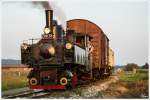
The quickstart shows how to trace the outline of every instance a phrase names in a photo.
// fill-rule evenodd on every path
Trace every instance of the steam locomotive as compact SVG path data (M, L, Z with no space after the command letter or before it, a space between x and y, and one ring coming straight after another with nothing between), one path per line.
M53 19L53 11L51 10L47 10L45 11L46 15L46 25L44 29L44 33L42 35L41 39L38 40L34 39L30 39L31 43L28 43L28 41L24 41L21 45L21 60L22 64L24 64L28 65L31 70L28 75L29 82L29 86L33 89L64 89L68 87L75 87L78 83L80 80L84 81L95 78L100 78L97 76L102 76L103 74L107 72L109 77L111 68L106 66L103 72L99 66L96 70L95 72L95 69L93 69L95 65L93 59L94 45L93 47L92 41L93 37L89 34L85 33L78 34L77 30L67 28L65 32L63 28L61 25L58 25L57 21ZM108 56L108 49L107 52L105 55ZM106 47L108 48L108 46L104 46Z

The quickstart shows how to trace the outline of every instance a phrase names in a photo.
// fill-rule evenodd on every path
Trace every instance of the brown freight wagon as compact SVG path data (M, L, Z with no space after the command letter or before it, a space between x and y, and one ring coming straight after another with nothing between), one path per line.
M108 62L109 60L108 64L110 67L114 67L114 52L110 47L109 50L109 58Z
M92 38L92 40L91 41L94 48L92 54L93 63L92 64L92 69L94 74L92 75L96 75L96 77L100 75L102 75L108 72L110 68L108 66L108 60L109 52L108 54L109 44L109 40L100 27L94 23L84 19L73 19L68 21L67 22L67 29L72 30L73 30L78 34L87 34L91 36ZM101 74L96 74L99 73ZM97 72L98 71L100 72Z

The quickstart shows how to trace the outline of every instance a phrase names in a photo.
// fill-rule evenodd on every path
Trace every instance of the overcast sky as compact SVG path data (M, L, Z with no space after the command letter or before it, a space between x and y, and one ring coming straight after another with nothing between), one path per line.
M68 20L77 18L81 18L89 20L95 23L99 26L101 27L104 32L108 37L110 40L110 47L114 50L115 54L115 64L117 65L121 65L129 63L136 63L140 65L146 64L144 63L148 61L148 7L148 3L144 1L138 0L138 2L126 2L114 1L110 2L106 2L99 0L68 0L66 3L66 0L53 0L64 12ZM43 29L45 25L45 13L44 8L43 8L39 6L34 6L29 2L30 3L18 2L3 2L2 5L2 58L5 59L20 59L20 45L24 39L25 40L26 40L30 38L40 38L41 34L43 33Z

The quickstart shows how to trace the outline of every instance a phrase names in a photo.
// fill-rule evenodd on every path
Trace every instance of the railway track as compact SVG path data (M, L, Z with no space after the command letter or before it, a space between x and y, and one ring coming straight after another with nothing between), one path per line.
M32 97L31 98L35 96L36 98L36 94L38 97L38 94L44 92L43 90L29 90L25 91L13 94L9 95L5 95L1 97L5 99L18 98L27 98L30 97L28 98Z
M3 100L4 99L8 99L19 98L26 98L30 99L35 98L44 98L51 94L55 93L57 91L50 91L38 90L34 90L30 89L28 90L24 90L14 93L10 93L9 91L10 94L7 93L7 94L2 95ZM14 91L12 90L11 90L12 92Z
M20 93L13 95L8 96L4 96L1 98L7 99L20 98L26 98L30 99L35 98L44 98L51 94L56 93L57 92L56 91L48 91L46 92L42 90L38 90L40 91L28 91ZM60 91L59 92L57 91L58 94Z
M42 98L46 96L52 94L49 92L41 92L37 94L33 94L32 96L26 98L32 99L33 98Z

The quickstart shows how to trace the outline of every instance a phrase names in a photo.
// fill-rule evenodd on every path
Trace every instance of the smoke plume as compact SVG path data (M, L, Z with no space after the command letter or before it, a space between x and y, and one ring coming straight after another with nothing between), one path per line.
M32 1L32 3L33 5L39 7L37 6L41 6L46 10L52 10L52 8L48 1Z
M47 1L32 1L32 4L37 7L37 6L41 6L46 10L53 10L54 16L55 17L59 18L57 19L59 23L63 26L64 29L66 29L66 23L67 19L65 14L63 10L55 3L57 2Z

